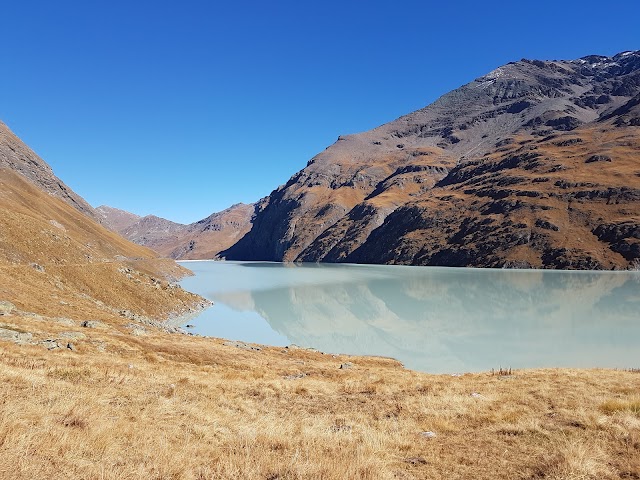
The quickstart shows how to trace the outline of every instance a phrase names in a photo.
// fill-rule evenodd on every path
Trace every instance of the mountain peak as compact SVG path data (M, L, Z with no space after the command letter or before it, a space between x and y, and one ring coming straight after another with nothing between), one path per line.
M640 257L638 218L632 213L640 211L640 171L635 153L639 150L637 99L640 92L640 51L626 51L611 57L592 55L575 60L522 60L506 64L444 95L430 105L367 132L341 137L259 205L251 231L224 255L237 260L279 260L484 266L523 265L563 268L607 268L628 266Z

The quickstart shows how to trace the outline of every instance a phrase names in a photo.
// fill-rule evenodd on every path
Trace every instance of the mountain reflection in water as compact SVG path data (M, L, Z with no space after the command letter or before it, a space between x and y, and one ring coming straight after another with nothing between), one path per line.
M293 343L327 352L388 356L398 359L409 368L430 372L480 371L501 367L523 368L544 367L640 367L640 274L636 272L530 271L335 264L291 264L248 262L190 262L185 265L197 274L182 281L183 287L213 300L216 305L191 321L197 333L259 343L283 344Z

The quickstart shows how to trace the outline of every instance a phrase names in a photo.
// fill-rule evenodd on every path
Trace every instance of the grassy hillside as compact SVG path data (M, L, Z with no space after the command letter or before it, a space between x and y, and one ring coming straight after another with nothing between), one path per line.
M74 339L75 351L0 342L0 477L18 479L46 478L129 479L418 479L423 478L534 479L603 479L636 478L640 475L640 376L639 372L596 370L544 370L473 374L459 376L422 374L403 369L397 362L385 359L325 355L300 349L264 347L253 351L218 340L163 333L152 328L133 334L120 324L84 329L77 322L62 324L46 317L37 320L20 312L0 319L16 331L30 331L45 337Z
M101 226L60 199L41 191L19 174L7 169L0 169L0 299L39 314L58 316L89 315L93 318L108 319L119 315L120 310L128 310L138 315L164 317L172 313L184 312L202 299L173 286L169 281L188 274L187 270L166 259L159 259L155 252L132 243Z

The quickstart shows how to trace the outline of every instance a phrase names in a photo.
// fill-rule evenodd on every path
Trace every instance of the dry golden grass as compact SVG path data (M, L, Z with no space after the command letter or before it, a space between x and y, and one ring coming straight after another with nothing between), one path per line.
M1 342L0 361L0 478L70 478L131 479L135 478L178 479L230 478L279 479L555 478L560 479L636 478L640 477L640 415L638 411L639 374L629 371L591 370L549 370L515 371L511 376L487 373L453 376L422 374L406 370L390 359L335 356L301 350L266 347L256 352L222 344L221 340L167 334L148 328L146 335L132 336L122 325L108 323L101 329L88 329L20 315L2 316L2 322L33 333L35 338L58 338L63 330L85 334L74 341L75 351ZM354 363L351 369L338 368L347 361ZM436 432L432 439L422 432Z
M23 177L8 169L0 169L0 300L8 300L24 310L50 316L86 316L84 318L111 319L115 310L129 310L145 316L165 316L173 312L184 311L203 299L177 288L172 288L168 281L184 276L188 271L169 259L162 259L153 251L130 242L101 226L63 201L40 190Z

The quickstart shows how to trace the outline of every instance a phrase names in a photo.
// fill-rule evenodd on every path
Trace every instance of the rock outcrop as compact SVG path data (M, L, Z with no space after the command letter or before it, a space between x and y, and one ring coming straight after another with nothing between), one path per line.
M431 105L368 132L343 137L308 162L307 166L258 205L250 232L233 246L220 254L228 259L384 263L492 267L595 268L627 268L639 261L637 228L640 223L640 51L622 53L613 57L591 56L571 61L520 60L501 67L443 96Z

